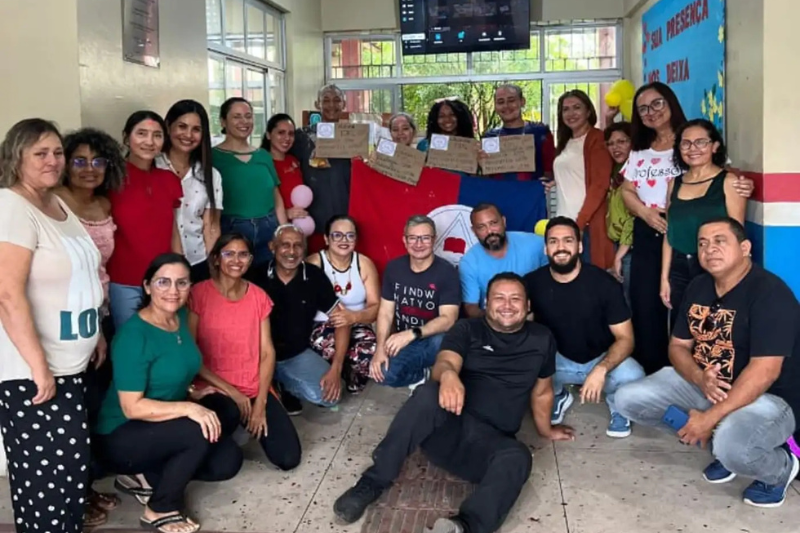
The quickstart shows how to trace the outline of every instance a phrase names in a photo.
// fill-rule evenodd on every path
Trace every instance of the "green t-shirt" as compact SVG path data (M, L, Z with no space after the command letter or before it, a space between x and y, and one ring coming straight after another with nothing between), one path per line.
M242 218L258 218L266 216L275 209L275 189L280 183L271 154L260 148L251 153L251 158L245 163L237 157L236 153L215 148L212 151L212 166L220 172L222 179L223 196L225 199L223 211L224 215Z
M184 308L179 313L179 328L177 332L168 332L146 322L137 313L126 322L115 335L111 348L113 378L107 394L101 406L95 431L99 434L109 434L127 421L120 404L118 392L144 392L144 398L163 401L183 401L187 399L188 388L200 369L202 358L188 328L188 314Z

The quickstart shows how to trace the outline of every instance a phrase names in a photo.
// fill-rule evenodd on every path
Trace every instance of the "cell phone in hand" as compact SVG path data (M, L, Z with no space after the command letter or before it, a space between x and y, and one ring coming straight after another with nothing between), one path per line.
M663 416L662 421L677 432L685 426L689 419L688 414L680 408L674 405L670 405Z

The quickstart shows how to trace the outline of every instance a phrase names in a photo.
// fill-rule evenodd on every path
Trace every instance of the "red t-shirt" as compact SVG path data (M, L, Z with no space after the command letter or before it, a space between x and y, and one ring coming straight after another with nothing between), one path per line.
M188 308L199 317L196 336L196 341L203 357L203 365L249 398L257 397L259 391L260 342L260 325L270 314L273 304L265 291L250 282L243 298L238 301L232 301L224 297L210 279L192 287ZM200 382L199 387L207 386L206 382Z
M300 164L295 157L287 154L284 160L280 161L275 158L274 162L280 182L279 191L284 203L286 210L294 206L291 200L291 192L297 186L303 184L303 178Z
M115 250L107 265L107 271L111 282L131 286L140 286L145 272L151 261L160 254L171 251L174 222L174 211L180 207L183 194L180 179L171 171L154 168L146 172L131 164L126 163L127 176L121 191L110 191L109 197L111 204L111 214L117 227L115 234Z

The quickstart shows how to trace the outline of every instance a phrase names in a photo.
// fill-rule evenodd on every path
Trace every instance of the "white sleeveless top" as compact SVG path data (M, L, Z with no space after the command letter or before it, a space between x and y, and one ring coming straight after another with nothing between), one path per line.
M320 254L322 269L333 285L335 294L339 300L348 310L355 311L363 310L366 306L366 288L360 274L358 252L353 252L351 262L346 271L339 271L332 266L327 257L326 251L322 250Z

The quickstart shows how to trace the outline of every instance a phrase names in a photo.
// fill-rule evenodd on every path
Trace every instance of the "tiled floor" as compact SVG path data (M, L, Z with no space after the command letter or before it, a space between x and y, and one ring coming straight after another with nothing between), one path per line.
M636 426L631 438L612 440L604 435L607 413L603 405L573 406L566 421L577 429L578 437L575 442L552 445L539 439L529 418L518 436L534 450L534 471L518 502L500 533L676 533L787 533L800 531L800 483L796 482L783 508L763 511L743 504L739 495L748 482L742 479L718 487L703 482L700 472L710 459L706 451L684 447L667 435ZM258 446L251 442L246 448L246 465L235 480L221 484L193 483L188 490L189 512L202 521L206 531L278 533L347 532L357 533L412 532L410 525L372 521L373 512L358 524L346 526L335 520L331 508L338 495L354 483L361 471L371 463L371 452L409 392L372 386L361 396L347 399L336 413L307 405L303 415L294 419L305 449L302 465L290 474L281 472L265 462ZM113 513L111 523L97 531L137 529L140 506L126 498L122 507ZM7 483L0 481L0 532L10 531L11 515Z

